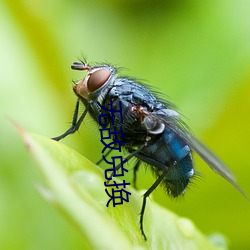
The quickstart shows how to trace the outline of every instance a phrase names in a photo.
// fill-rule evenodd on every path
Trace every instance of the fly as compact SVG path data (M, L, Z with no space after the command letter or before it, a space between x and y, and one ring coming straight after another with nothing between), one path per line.
M86 76L74 85L73 90L78 98L76 104L71 127L63 134L52 139L58 141L78 130L87 113L98 123L98 118L104 111L100 109L96 102L98 102L105 107L110 108L110 101L112 100L114 110L119 109L121 104L123 119L123 147L128 153L126 159L137 158L134 168L134 182L136 178L136 172L142 163L148 164L157 177L156 181L152 185L144 194L140 216L140 229L145 240L146 240L146 235L143 228L143 218L145 210L147 197L152 193L159 184L163 185L170 196L175 197L183 194L195 173L194 164L192 157L192 151L196 152L211 168L229 182L240 192L246 197L244 193L236 183L236 179L232 173L222 161L202 143L190 133L181 119L180 114L175 110L175 106L168 101L159 98L143 84L127 77L118 77L116 69L110 65L107 64L91 66L84 62L74 62L71 67L74 70L80 70L87 71ZM111 117L105 116L107 126L112 130L112 127L121 125L116 123L116 118L113 126L111 122ZM80 102L84 104L85 108L84 112L79 116L79 108ZM119 164L116 169L120 168Z

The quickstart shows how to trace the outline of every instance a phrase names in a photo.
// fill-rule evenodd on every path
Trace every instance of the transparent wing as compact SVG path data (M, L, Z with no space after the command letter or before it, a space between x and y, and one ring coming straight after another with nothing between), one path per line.
M203 160L217 173L220 175L235 187L241 194L247 198L248 198L241 188L237 185L235 176L233 174L227 166L209 149L201 142L191 134L184 128L182 126L178 126L178 124L174 125L176 126L170 126L170 128L180 136Z
M237 185L235 176L233 174L225 164L209 149L201 142L190 133L186 127L182 122L178 116L173 116L169 115L164 117L164 115L160 114L151 114L154 118L161 122L167 127L168 127L172 130L183 140L189 145L191 149L197 153L210 167L213 170L220 175L235 187L241 194L247 198L248 198L241 188Z

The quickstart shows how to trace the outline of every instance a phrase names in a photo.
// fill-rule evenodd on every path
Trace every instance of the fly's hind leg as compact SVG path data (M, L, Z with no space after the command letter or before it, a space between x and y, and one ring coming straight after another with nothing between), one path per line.
M149 189L144 193L143 198L142 206L140 214L140 229L145 241L147 240L146 234L145 234L143 226L143 222L144 214L146 206L146 200L149 195L153 192L162 181L166 175L167 171L166 171L162 173Z

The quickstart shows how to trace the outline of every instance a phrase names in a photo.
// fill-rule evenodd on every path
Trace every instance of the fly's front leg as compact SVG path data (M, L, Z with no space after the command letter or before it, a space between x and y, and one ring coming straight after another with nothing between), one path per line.
M70 134L75 133L79 128L89 109L89 103L86 107L86 108L80 117L78 121L77 118L78 120L79 104L80 103L79 98L76 103L71 127L64 133L62 135L52 138L54 140L58 141L62 139Z
M141 210L140 215L140 229L145 241L147 240L146 234L145 234L143 226L143 222L144 214L146 206L146 200L149 195L153 192L162 181L165 176L166 176L167 172L166 170L165 172L163 172L148 190L144 193L143 197L143 201Z

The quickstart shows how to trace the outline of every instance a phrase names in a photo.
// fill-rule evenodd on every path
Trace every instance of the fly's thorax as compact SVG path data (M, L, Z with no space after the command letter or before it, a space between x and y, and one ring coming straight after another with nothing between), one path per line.
M153 117L147 116L146 116L142 122L143 123L141 123L144 128L151 134L160 134L164 131L165 127L165 125L161 122L160 122Z
M82 70L88 70L87 74L86 75L83 79L76 83L73 89L76 95L81 99L98 101L101 103L106 94L108 90L108 86L110 86L115 80L117 76L114 68L108 65L90 67L86 65L85 64L83 68L82 66Z
M165 124L163 123L173 120L178 120L181 118L180 117L179 113L173 110L164 108L165 109L154 111L156 112L150 112L144 111L143 113L144 115L141 124L143 128L151 134L162 134L165 128Z

